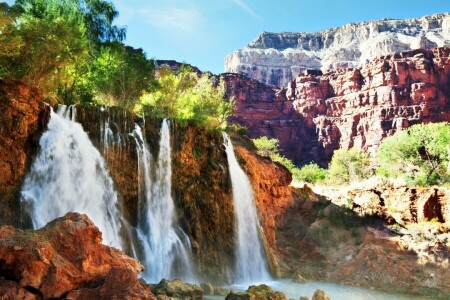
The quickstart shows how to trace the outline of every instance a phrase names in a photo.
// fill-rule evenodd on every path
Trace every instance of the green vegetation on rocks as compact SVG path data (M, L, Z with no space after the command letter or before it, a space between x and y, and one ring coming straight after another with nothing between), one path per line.
M278 162L287 168L292 174L294 179L298 181L314 183L324 179L326 175L326 170L313 163L306 165L301 168L297 168L292 161L285 157L280 154L278 149L279 143L277 139L270 139L264 136L259 138L252 140L257 150L257 153L262 156L269 157L274 161Z
M185 299L192 300L198 300L203 299L203 289L196 285L183 282L179 279L171 280L163 279L157 284L151 286L152 293L159 299L167 299L168 296L170 299L179 300Z
M390 178L403 177L408 182L420 185L424 185L443 184L449 182L450 142L450 123L433 123L431 124L420 124L412 126L406 130L398 132L394 135L383 140L379 149L378 154L379 165L376 173Z
M236 293L232 292L224 299L228 300L287 300L288 298L283 293L274 291L272 288L264 284L256 286L254 285L249 287L246 292L240 292Z
M0 3L0 80L19 80L39 92L43 100L53 105L61 104L105 105L122 107L157 118L172 118L183 122L192 121L200 126L217 129L225 129L226 119L232 112L234 104L232 100L226 100L223 82L209 74L201 76L184 67L176 75L170 69L155 70L155 63L140 49L135 49L124 44L125 36L125 28L113 25L118 13L113 4L106 0L17 0L12 7L4 3ZM160 74L155 79L155 73Z
M359 181L368 178L372 175L372 171L371 166L369 155L365 152L356 148L349 149L340 149L335 151L331 161L329 165L327 175L327 179L331 182L339 184L345 183L349 183L355 181Z
M188 67L182 67L176 75L172 70L163 68L159 70L159 74L156 82L157 88L150 92L144 94L134 108L136 112L142 112L146 115L158 118L170 118L178 120L182 123L191 120L198 125L204 127L214 129L226 128L226 119L232 114L234 103L232 99L228 101L225 97L225 90L224 83L207 73L200 75L194 72Z

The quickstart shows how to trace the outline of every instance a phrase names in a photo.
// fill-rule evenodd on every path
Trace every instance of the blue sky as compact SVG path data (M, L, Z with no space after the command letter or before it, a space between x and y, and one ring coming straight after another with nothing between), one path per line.
M127 27L127 44L144 49L149 58L166 59L173 59L194 65L205 71L207 70L217 73L223 72L225 56L232 51L242 48L263 31L277 32L286 31L317 31L339 26L352 22L375 20L386 18L414 18L434 13L450 11L450 0L320 0L112 0L120 14L117 23Z

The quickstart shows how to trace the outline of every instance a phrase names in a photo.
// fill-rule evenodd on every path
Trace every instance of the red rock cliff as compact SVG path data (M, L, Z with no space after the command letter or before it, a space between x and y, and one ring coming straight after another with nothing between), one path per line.
M0 225L19 225L20 217L19 218L20 204L19 206L20 190L24 174L34 155L38 148L40 136L46 127L49 117L49 108L42 102L38 93L19 82L12 82L0 81Z
M241 124L247 127L252 138L264 135L279 139L281 152L298 164L304 164L312 160L325 164L329 161L334 150L341 148L357 147L372 152L377 148L383 138L393 134L398 130L419 123L450 121L449 105L450 101L450 62L449 58L450 48L445 47L431 50L417 50L380 57L361 68L332 71L325 74L319 71L307 71L288 84L288 88L279 91L236 74L224 74L228 96L234 96L237 104L235 114L230 120Z

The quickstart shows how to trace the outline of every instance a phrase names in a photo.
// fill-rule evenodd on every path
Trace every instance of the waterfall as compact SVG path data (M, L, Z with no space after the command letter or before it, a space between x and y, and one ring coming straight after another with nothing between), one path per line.
M249 180L247 176L239 165L235 155L231 140L227 134L223 133L225 147L229 166L234 202L234 207L236 218L237 238L235 283L248 283L261 282L270 280L270 276L268 270L262 245L259 235L257 214L254 202L253 191Z
M156 163L154 163L140 127L136 125L133 135L136 140L139 165L139 194L137 235L140 242L140 246L143 250L143 255L139 258L145 267L144 279L150 282L158 282L162 279L180 277L186 280L194 280L190 260L190 245L183 231L175 227L176 221L176 216L174 202L171 195L171 178L172 174L171 165L170 129L168 120L164 120L161 129L159 149L159 153Z
M86 213L99 228L103 234L103 243L119 248L123 247L120 235L120 223L119 214L116 206L118 198L113 186L113 182L107 170L103 159L99 152L93 145L81 125L75 122L76 111L74 106L60 108L57 115L52 109L47 131L43 134L40 140L40 149L22 186L21 201L31 218L34 228L41 228L48 222L69 212Z

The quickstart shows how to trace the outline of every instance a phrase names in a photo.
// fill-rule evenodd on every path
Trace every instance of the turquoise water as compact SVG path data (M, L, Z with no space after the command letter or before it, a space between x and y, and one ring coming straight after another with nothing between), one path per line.
M311 299L313 294L317 289L321 289L329 296L331 300L408 300L431 299L433 298L409 296L411 295L401 295L382 292L374 290L326 282L310 281L304 284L299 284L286 279L287 280L276 280L269 282L265 282L265 284L269 285L276 291L280 291L287 295L288 298L298 299L302 296L306 296ZM249 286L234 285L232 286L226 287L234 291L241 291L246 290ZM206 296L205 299L216 300L220 300L226 298L219 296Z

